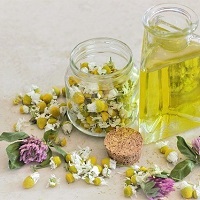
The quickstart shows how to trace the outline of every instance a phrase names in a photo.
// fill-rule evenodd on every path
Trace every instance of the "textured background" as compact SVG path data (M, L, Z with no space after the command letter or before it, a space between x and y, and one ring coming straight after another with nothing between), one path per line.
M165 1L156 0L70 0L0 0L0 90L1 94L0 101L0 133L4 131L12 131L12 126L20 116L18 109L12 105L12 100L18 92L22 92L32 84L36 84L44 91L55 85L60 86L64 86L64 74L68 65L70 52L78 43L90 38L99 37L112 37L121 40L129 45L133 52L133 56L138 67L139 67L140 55L143 33L142 17L146 9L153 5L165 2ZM123 174L123 168L117 170L113 172L113 176L108 180L108 186L96 187L86 184L81 181L68 185L64 179L64 168L53 172L61 178L61 184L57 188L51 189L45 189L48 178L52 172L48 169L41 170L41 179L35 187L30 190L23 190L21 184L24 178L31 173L28 166L21 169L12 171L7 168L7 159L5 149L7 142L0 142L0 155L1 160L0 169L0 198L4 200L22 199L47 200L60 199L81 200L104 199L108 200L115 199L125 199L123 196ZM75 150L78 145L83 147L88 145L92 148L95 155L100 159L106 156L102 138L93 138L80 133L74 130L68 141L67 151ZM162 166L166 169L172 169L171 165L167 165L165 160L158 152L154 144L144 146L142 156L140 160L140 165L154 162ZM200 16L200 0L169 0L168 3L180 3L190 7ZM195 169L193 173L186 179L196 184L200 177L199 170ZM192 136L199 136L198 131L194 131L183 135L190 140ZM175 191L168 199L181 199L179 192ZM28 133L39 134L37 128L31 128ZM170 138L171 144L175 146L176 138ZM137 199L145 199L145 197L139 193ZM196 33L200 33L199 28Z

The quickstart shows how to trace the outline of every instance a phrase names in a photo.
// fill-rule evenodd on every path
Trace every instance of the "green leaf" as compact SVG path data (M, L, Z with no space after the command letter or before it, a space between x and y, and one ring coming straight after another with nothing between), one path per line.
M57 152L63 156L65 158L67 153L61 148L58 146L54 144L53 145L53 146Z
M155 177L162 178L168 178L169 174L165 173L160 173L162 174L156 174Z
M50 141L55 140L56 136L57 138L58 132L53 130L49 130L45 132L43 138L46 142L47 143Z
M151 181L150 181L146 183L145 184L145 188L144 186L145 191L147 191L151 189L155 186L155 182Z
M2 140L9 142L13 142L17 140L21 140L26 138L30 136L29 135L23 132L3 132L0 136L0 141L4 141Z
M153 181L148 181L150 182L143 183L142 182L141 187L143 191L147 197L153 197L157 196L157 194L159 190L160 189L153 186L155 186L155 182Z
M195 162L191 160L187 159L188 160L185 160L177 164L171 172L170 175L170 177L176 181L178 181L182 180L191 172L195 165Z
M44 168L48 166L49 166L50 160L50 159L52 156L52 152L50 148L49 148L47 153L47 157L44 161L37 165L34 165L33 168L34 170Z
M196 162L197 160L197 156L196 154L190 146L187 146L189 145L185 142L184 138L183 138L179 136L177 136L178 141L177 142L177 146L180 152L184 155L189 159Z
M25 164L21 161L20 160L20 154L19 149L21 145L21 142L17 142L13 143L9 145L8 146L6 149L7 154L9 159L9 168L12 169L16 169L20 168Z

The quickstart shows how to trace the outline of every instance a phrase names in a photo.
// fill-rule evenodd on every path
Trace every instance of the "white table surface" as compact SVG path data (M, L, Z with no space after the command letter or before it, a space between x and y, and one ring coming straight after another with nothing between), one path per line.
M45 92L53 86L64 86L64 74L68 65L70 52L75 45L87 39L98 37L112 37L121 40L126 43L131 47L135 59L135 63L139 66L141 46L143 34L143 27L141 19L146 9L155 4L167 2L156 0L67 0L0 0L0 91L1 95L0 102L0 133L7 131L12 131L13 124L22 116L19 113L19 107L12 105L12 100L17 93L25 91L26 88L32 84L36 84ZM5 149L8 144L7 142L0 142L0 199L5 200L24 199L35 200L53 200L57 199L84 200L104 200L114 200L126 199L123 195L123 190L124 174L125 168L118 168L112 172L112 176L108 181L108 185L98 187L84 183L83 181L78 181L72 184L67 184L65 180L65 171L62 167L52 172L49 168L40 170L41 178L34 188L28 190L22 189L22 182L25 177L31 174L30 166L25 166L18 170L8 170L8 161ZM93 154L98 156L99 161L107 155L103 143L103 138L96 138L85 135L74 129L70 137L68 137L68 144L63 150L70 151L76 150L78 145L82 147L88 146L93 149ZM144 145L141 158L138 164L148 166L149 162L157 164L164 169L169 170L174 166L167 163L163 156L158 151L154 144ZM200 19L200 0L170 0L169 3L180 3L190 7L197 13ZM61 184L55 188L46 188L47 181L52 173L61 178ZM200 170L196 167L191 174L184 180L197 184L200 179ZM190 142L192 138L199 136L200 128L183 134L182 135ZM28 134L33 134L42 136L42 131L37 130L37 127L32 126L26 129ZM171 194L168 199L181 199L180 193L177 188L176 191ZM168 138L171 144L176 150L176 137ZM140 192L137 199L146 199ZM196 33L200 33L199 28Z

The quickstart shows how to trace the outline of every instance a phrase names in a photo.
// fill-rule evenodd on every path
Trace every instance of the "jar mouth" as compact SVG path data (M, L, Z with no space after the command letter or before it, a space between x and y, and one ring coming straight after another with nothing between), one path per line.
M133 63L132 56L132 52L130 48L123 42L116 39L104 37L100 37L102 38L94 38L87 40L84 41L78 44L72 51L70 57L70 66L75 75L81 78L88 80L88 82L98 80L99 81L112 78L121 76L121 73L127 73L131 70ZM112 61L117 62L118 67L120 67L118 70L110 74L106 74L102 75L86 73L80 70L80 65L82 61L83 63L85 59L86 62L94 62L96 61L102 64L107 62L111 57ZM104 59L106 60L101 60Z
M143 23L145 28L154 35L156 36L169 37L173 35L173 37L178 37L185 36L194 32L196 29L198 25L198 17L196 13L193 10L186 6L177 4L159 4L148 9L145 13L143 19Z

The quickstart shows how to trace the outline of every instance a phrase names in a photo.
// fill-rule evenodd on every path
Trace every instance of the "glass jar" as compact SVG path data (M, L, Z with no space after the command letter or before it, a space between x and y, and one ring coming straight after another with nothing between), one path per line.
M70 58L70 64L65 75L66 93L68 108L67 114L74 126L82 132L93 136L104 137L107 132L115 127L128 126L134 123L135 120L138 113L138 106L137 102L138 98L138 73L136 68L133 63L132 54L131 49L124 43L115 39L109 38L95 38L83 42L79 44L72 50Z
M196 14L189 8L181 5L173 4L163 4L150 8L145 14L143 19L144 29L143 46L142 50L140 76L140 84L139 129L143 136L145 143L155 142L156 141L173 135L178 134L193 128L200 126L200 39L198 35L194 34L198 24L198 19Z

